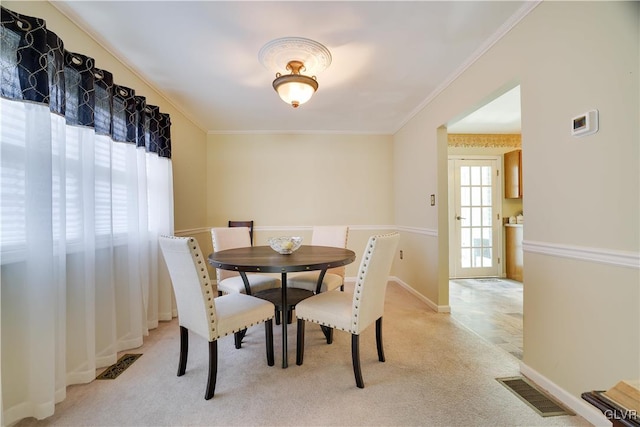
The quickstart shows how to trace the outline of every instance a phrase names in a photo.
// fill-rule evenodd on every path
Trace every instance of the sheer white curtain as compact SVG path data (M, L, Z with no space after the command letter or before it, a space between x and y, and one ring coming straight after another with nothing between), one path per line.
M173 198L169 116L149 105L131 89L114 84L110 73L96 68L92 58L64 50L62 40L46 29L44 20L18 15L3 7L0 39L0 279L1 425L7 425L26 417L44 418L53 414L55 404L65 398L67 385L94 381L97 369L115 363L119 351L138 347L150 329L175 315L170 282L157 248L158 234L173 234Z

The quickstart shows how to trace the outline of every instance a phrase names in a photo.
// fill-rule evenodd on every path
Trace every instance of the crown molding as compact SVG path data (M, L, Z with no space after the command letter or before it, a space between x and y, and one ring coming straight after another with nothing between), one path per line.
M412 119L460 76L464 72L501 39L544 0L535 0L533 1L526 1L520 9L513 15L482 45L444 81L421 103L413 110L408 115L393 132L394 135L399 131Z

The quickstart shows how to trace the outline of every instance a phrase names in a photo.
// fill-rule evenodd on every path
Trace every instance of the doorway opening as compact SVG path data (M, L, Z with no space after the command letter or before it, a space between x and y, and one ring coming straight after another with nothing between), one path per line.
M449 170L448 190L449 198L448 226L449 230L449 302L452 318L487 341L507 351L517 358L522 359L523 326L522 282L507 278L505 230L510 218L522 214L522 199L505 199L504 194L504 154L521 148L520 110L520 87L516 86L503 92L483 106L458 119L447 124L447 154ZM480 178L473 181L462 174L478 173Z

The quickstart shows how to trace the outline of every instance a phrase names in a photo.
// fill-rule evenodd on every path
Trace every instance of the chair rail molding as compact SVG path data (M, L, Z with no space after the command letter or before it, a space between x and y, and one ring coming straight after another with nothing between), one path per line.
M438 233L437 229L433 229L417 227L403 226L397 226L397 230L400 231L414 234L418 234L425 235L433 237L438 237Z
M277 225L275 226L257 226L253 229L260 231L312 231L313 226L297 226ZM394 225L348 225L349 231L358 230L386 231L390 230L394 231L398 228Z
M173 233L177 236L185 237L194 235L195 234L206 233L210 233L211 229L211 227L198 227L200 228L187 229L177 230Z
M638 252L613 250L609 249L575 246L544 242L530 241L525 240L523 243L523 252L535 253L572 259L591 262L596 262L604 264L640 269L640 253Z
M419 234L434 237L438 237L438 231L433 229L418 227L387 225L348 225L350 231L360 230L383 231L400 231L415 234ZM255 226L253 231L311 231L313 226L298 226L277 225L275 226ZM174 235L181 236L185 236L193 234L206 233L210 232L211 227L199 227L197 228L176 230Z

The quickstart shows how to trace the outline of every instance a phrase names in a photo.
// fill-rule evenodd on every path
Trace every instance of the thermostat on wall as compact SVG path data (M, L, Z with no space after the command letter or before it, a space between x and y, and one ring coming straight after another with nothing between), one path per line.
M574 136L583 136L595 133L598 131L598 110L592 110L576 117L572 121L572 125L571 134Z

